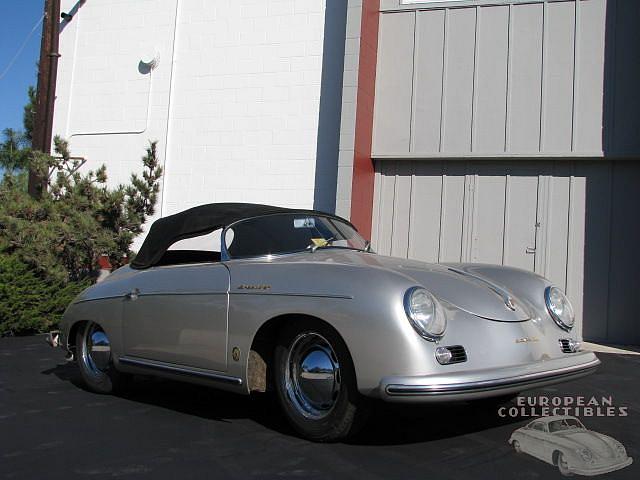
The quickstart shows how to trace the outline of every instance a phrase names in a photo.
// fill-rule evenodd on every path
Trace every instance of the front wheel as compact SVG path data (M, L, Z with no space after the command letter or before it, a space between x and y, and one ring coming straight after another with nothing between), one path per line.
M90 390L96 393L109 394L123 388L128 378L126 374L117 371L113 365L110 342L108 336L99 324L92 322L88 322L80 327L76 335L76 349L77 361L84 384Z
M313 441L326 442L338 440L353 434L363 425L369 412L368 403L358 392L354 368L346 346L338 334L330 327L319 322L301 320L287 327L281 332L275 352L275 381L278 398L285 415L295 430L304 437Z
M557 464L560 473L564 476L572 476L573 474L570 469L567 462L566 461L562 452L558 453Z

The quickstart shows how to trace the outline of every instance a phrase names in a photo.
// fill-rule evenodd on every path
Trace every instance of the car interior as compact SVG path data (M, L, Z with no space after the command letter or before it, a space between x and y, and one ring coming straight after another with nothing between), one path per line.
M222 229L218 229L206 234L186 239L180 240L172 244L157 263L156 266L162 266L186 264L220 262L221 260L220 241Z

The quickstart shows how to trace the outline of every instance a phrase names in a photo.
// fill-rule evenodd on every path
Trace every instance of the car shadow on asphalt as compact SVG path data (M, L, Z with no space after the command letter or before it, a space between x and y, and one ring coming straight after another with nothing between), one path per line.
M388 446L429 442L468 434L519 422L517 418L498 416L498 406L505 405L489 401L483 402L461 402L437 405L388 404L376 401L372 403L371 416L365 426L358 434L343 442L352 445ZM279 409L275 395L270 393L254 393L250 396L237 395L204 386L154 377L136 376L125 391L116 395L120 399L165 409L210 420L231 423L237 419L250 419L266 428L287 436L296 436ZM70 362L42 371L46 375L54 375L64 382L68 382L85 391L79 371L75 363Z
M471 402L456 402L437 404L390 404L380 402L376 404L373 413L364 429L355 436L345 442L356 445L389 446L428 442L457 437L521 422L523 420L506 415L502 416L498 415L498 409L502 406L515 406L515 403L506 403L488 400Z

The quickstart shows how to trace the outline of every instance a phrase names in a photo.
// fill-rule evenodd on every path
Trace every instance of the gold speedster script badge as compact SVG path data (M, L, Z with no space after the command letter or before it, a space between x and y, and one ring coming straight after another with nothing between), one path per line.
M237 289L256 290L267 290L271 289L271 285L261 284L254 285L248 284L242 284L237 287Z
M515 341L515 343L528 343L540 341L539 340L537 337L524 337L522 338L517 338Z

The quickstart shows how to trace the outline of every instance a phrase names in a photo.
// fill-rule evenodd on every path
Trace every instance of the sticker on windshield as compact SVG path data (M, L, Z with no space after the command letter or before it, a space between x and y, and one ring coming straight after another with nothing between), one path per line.
M312 238L311 240L315 247L323 247L328 245L329 243L330 242L326 239L322 238Z
M315 226L315 219L310 217L306 217L308 218L295 218L294 221L294 228L314 228Z

